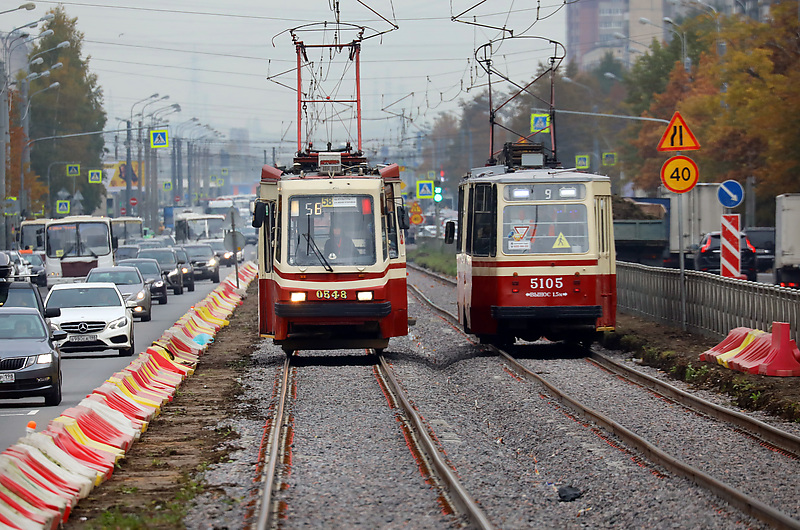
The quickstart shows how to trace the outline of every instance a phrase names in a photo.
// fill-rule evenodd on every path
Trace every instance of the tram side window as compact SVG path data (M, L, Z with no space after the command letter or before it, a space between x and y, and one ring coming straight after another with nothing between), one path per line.
M508 254L584 253L589 251L588 227L586 207L582 204L515 204L506 206L503 210L503 253Z
M479 256L495 255L496 229L496 187L486 184L478 184L474 190L474 201L470 200L470 207L472 218L471 245L472 255Z

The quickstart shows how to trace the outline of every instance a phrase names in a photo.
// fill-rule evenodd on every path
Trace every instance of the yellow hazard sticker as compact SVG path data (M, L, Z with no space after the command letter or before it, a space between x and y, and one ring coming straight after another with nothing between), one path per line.
M563 233L559 233L559 234L552 248L567 248L567 249L571 248L571 246L568 242Z
M56 256L60 258L61 257L63 256L64 252L64 250L62 249L57 249L56 252Z

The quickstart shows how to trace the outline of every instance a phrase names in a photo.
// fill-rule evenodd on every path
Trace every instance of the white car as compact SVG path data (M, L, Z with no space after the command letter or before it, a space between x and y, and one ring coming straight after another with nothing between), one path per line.
M62 314L49 320L59 328L68 333L68 338L60 343L60 350L64 353L78 351L85 352L102 351L108 349L119 350L119 356L130 356L134 354L133 317L131 308L137 304L135 300L126 301L114 283L100 282L94 283L59 284L52 287L45 302L45 308L59 308Z

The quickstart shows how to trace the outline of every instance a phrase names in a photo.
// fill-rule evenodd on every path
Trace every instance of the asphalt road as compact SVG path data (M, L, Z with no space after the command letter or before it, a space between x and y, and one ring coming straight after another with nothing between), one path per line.
M45 428L51 419L56 417L65 409L76 405L111 375L128 365L133 357L120 357L115 349L101 352L89 353L71 353L63 355L61 368L63 380L62 387L63 399L60 405L53 407L44 407L42 398L31 398L12 400L0 400L0 449L4 449L15 443L19 437L25 436L27 423L32 420L37 423L37 431ZM218 285L207 280L197 281L195 292L184 290L184 294L178 295L169 294L167 305L154 304L151 322L142 322L135 318L134 333L137 352L141 352L171 326L195 303L200 301ZM233 271L233 267L222 267L220 272L222 279Z

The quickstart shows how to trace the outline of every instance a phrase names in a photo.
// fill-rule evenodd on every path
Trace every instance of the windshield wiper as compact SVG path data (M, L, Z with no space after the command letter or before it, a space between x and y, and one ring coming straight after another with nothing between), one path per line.
M307 240L307 254L309 248L312 250L320 262L328 272L333 272L333 268L325 258L314 241L310 233L310 228L308 233L302 234Z

